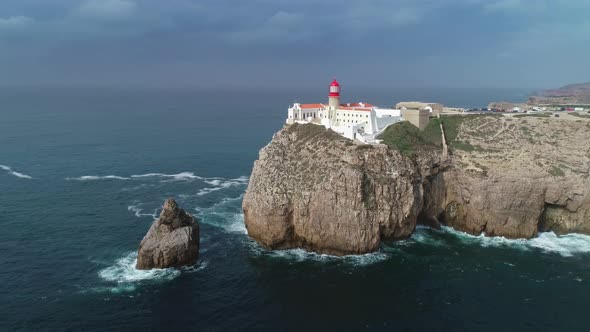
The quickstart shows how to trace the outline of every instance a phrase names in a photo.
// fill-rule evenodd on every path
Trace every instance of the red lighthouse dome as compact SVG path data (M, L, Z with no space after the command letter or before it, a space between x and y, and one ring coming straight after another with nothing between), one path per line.
M329 88L329 97L339 97L340 95L340 84L336 81L338 80L334 79Z

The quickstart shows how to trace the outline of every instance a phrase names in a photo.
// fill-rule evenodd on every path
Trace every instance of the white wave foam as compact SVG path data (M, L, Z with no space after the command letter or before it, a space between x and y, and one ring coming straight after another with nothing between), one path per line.
M99 277L107 281L121 283L130 283L147 280L162 280L160 281L172 280L180 275L180 270L174 269L163 269L139 270L135 268L137 261L137 252L131 252L122 258L118 259L113 266L104 269L99 272Z
M237 197L226 197L209 207L205 208L196 207L194 211L197 211L197 216L201 222L214 226L222 228L228 232L247 234L245 226L243 213L241 211L241 205L232 206L235 204L240 202L243 198L243 194Z
M202 270L206 268L208 265L208 261L202 261L195 265L181 268L182 272L191 273L197 272ZM200 253L204 253L206 251L204 250L200 250Z
M313 261L327 263L342 263L355 266L365 266L370 265L384 261L391 257L387 253L381 252L370 253L361 255L352 255L338 256L323 254L307 251L300 249L274 250L267 250L252 242L251 250L256 255L279 259L283 259L296 262Z
M508 248L523 250L539 250L545 253L551 253L558 254L564 257L570 257L582 253L590 253L590 236L586 235L578 234L557 235L552 232L547 232L539 233L536 238L528 239L508 239L500 236L492 237L488 237L483 234L476 236L468 234L464 232L458 231L450 227L443 227L442 231L431 231L434 233L429 235L425 229L418 229L410 240L437 246L446 246L444 239L438 238L432 234L442 232L452 235L464 243L469 244L476 244L485 247Z
M242 213L226 212L213 212L209 211L209 212L202 213L199 217L199 221L213 226L221 227L226 231L232 233L239 233L247 235L247 230L244 221L244 217ZM213 215L218 218L223 220L223 223L215 222L211 221Z
M4 165L0 165L0 168L6 171L10 174L19 178L28 179L34 179L30 176L19 172L14 171L11 167Z
M66 180L73 181L71 180L78 181L85 181L106 180L128 180L131 178L114 175L99 176L91 175L85 175L87 176L75 177L67 177Z
M158 209L155 209L153 213L149 214L150 213L142 213L143 209L142 209L135 205L131 205L129 206L128 207L128 211L134 212L134 215L137 217L144 217L148 216L153 218L156 219L157 217L157 215Z
M197 194L197 196L203 196L215 191L217 191L228 188L238 186L242 186L247 184L249 179L245 175L237 178L233 179L226 180L218 178L216 178L203 181L210 185L215 186L201 189Z
M536 238L528 240L528 244L532 247L538 248L546 252L555 252L565 257L569 257L579 253L590 253L590 236L579 234L570 234L559 236L552 232L545 232L547 233L542 233Z
M147 178L151 177L170 178L174 180L181 181L186 181L194 179L203 179L202 177L198 176L191 172L180 172L182 173L175 174L155 173L151 173L135 175L131 175L131 178Z

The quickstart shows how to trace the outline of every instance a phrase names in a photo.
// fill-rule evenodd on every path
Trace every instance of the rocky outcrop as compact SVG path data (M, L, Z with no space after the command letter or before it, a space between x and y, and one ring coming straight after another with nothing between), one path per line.
M434 226L443 223L471 234L517 238L532 238L540 231L590 233L590 121L584 118L566 117L559 118L496 116L470 116L458 127L453 129L453 136L449 141L449 157L443 158L442 149L422 149L411 157L383 145L359 145L317 125L290 125L276 134L270 144L261 150L259 159L255 164L243 205L246 226L251 237L266 248L279 249L299 247L318 252L338 255L364 253L377 250L382 241L406 238L412 234L418 222Z
M409 237L414 230L418 215L423 206L422 180L418 163L394 150L384 146L357 145L318 125L302 125L294 124L276 134L271 143L260 152L260 159L256 162L243 203L245 222L249 235L265 247L276 249L300 247L319 252L339 255L364 253L377 250L383 239L399 239Z
M179 267L196 264L199 254L199 226L197 221L194 217L178 207L174 199L170 198L164 203L163 209L158 219L155 220L147 233L141 242L139 248L136 269L145 269Z

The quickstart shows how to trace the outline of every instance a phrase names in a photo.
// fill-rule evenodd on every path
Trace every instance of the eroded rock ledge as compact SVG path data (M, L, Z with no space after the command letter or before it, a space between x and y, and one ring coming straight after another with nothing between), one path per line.
M588 172L590 144L590 132L587 122L549 120L538 118L516 119L475 117L462 124L455 141L460 142L449 157L443 159L441 151L435 147L421 148L411 157L385 145L372 146L358 145L318 125L291 125L278 132L267 146L261 150L259 160L255 164L243 204L246 225L249 235L260 244L270 249L303 248L318 252L338 255L366 253L378 250L381 241L409 238L418 223L436 225L440 222L469 233L524 238L534 237L539 230L552 230L561 233L573 232L590 233L590 202ZM575 148L565 140L577 139Z

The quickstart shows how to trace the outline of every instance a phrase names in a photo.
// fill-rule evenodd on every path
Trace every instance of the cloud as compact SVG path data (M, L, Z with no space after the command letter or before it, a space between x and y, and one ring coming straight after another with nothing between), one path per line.
M588 60L574 58L575 54L586 55L590 49L589 0L362 0L296 0L45 0L0 0L0 84L24 77L34 82L45 76L47 80L110 80L115 83L153 77L155 83L167 76L172 83L185 74L189 83L196 79L186 74L197 68L206 73L248 81L264 70L270 70L266 78L303 75L352 75L352 72L373 75L372 79L399 77L400 81L423 77L427 72L446 73L458 82L470 75L476 80L498 73L498 77L508 75L532 63L543 67L548 81L558 69L566 74L571 67L588 68ZM64 73L86 73L70 79ZM557 61L570 58L571 62Z
M231 44L246 45L253 43L286 43L302 41L313 37L310 28L313 26L304 21L303 14L284 11L280 10L269 17L259 22L255 22L248 26L243 26L237 27L227 32L225 37Z
M112 20L116 20L128 18L135 14L138 6L134 1L128 0L87 0L81 4L81 5L74 9L74 15L82 18L86 18Z
M34 19L31 18L26 16L11 16L13 17L3 18L0 17L0 30L17 30L28 26L34 23Z
M497 1L491 1L487 2L484 6L485 10L492 12L509 11L513 11L517 9L521 9L524 3L520 0L499 0Z

